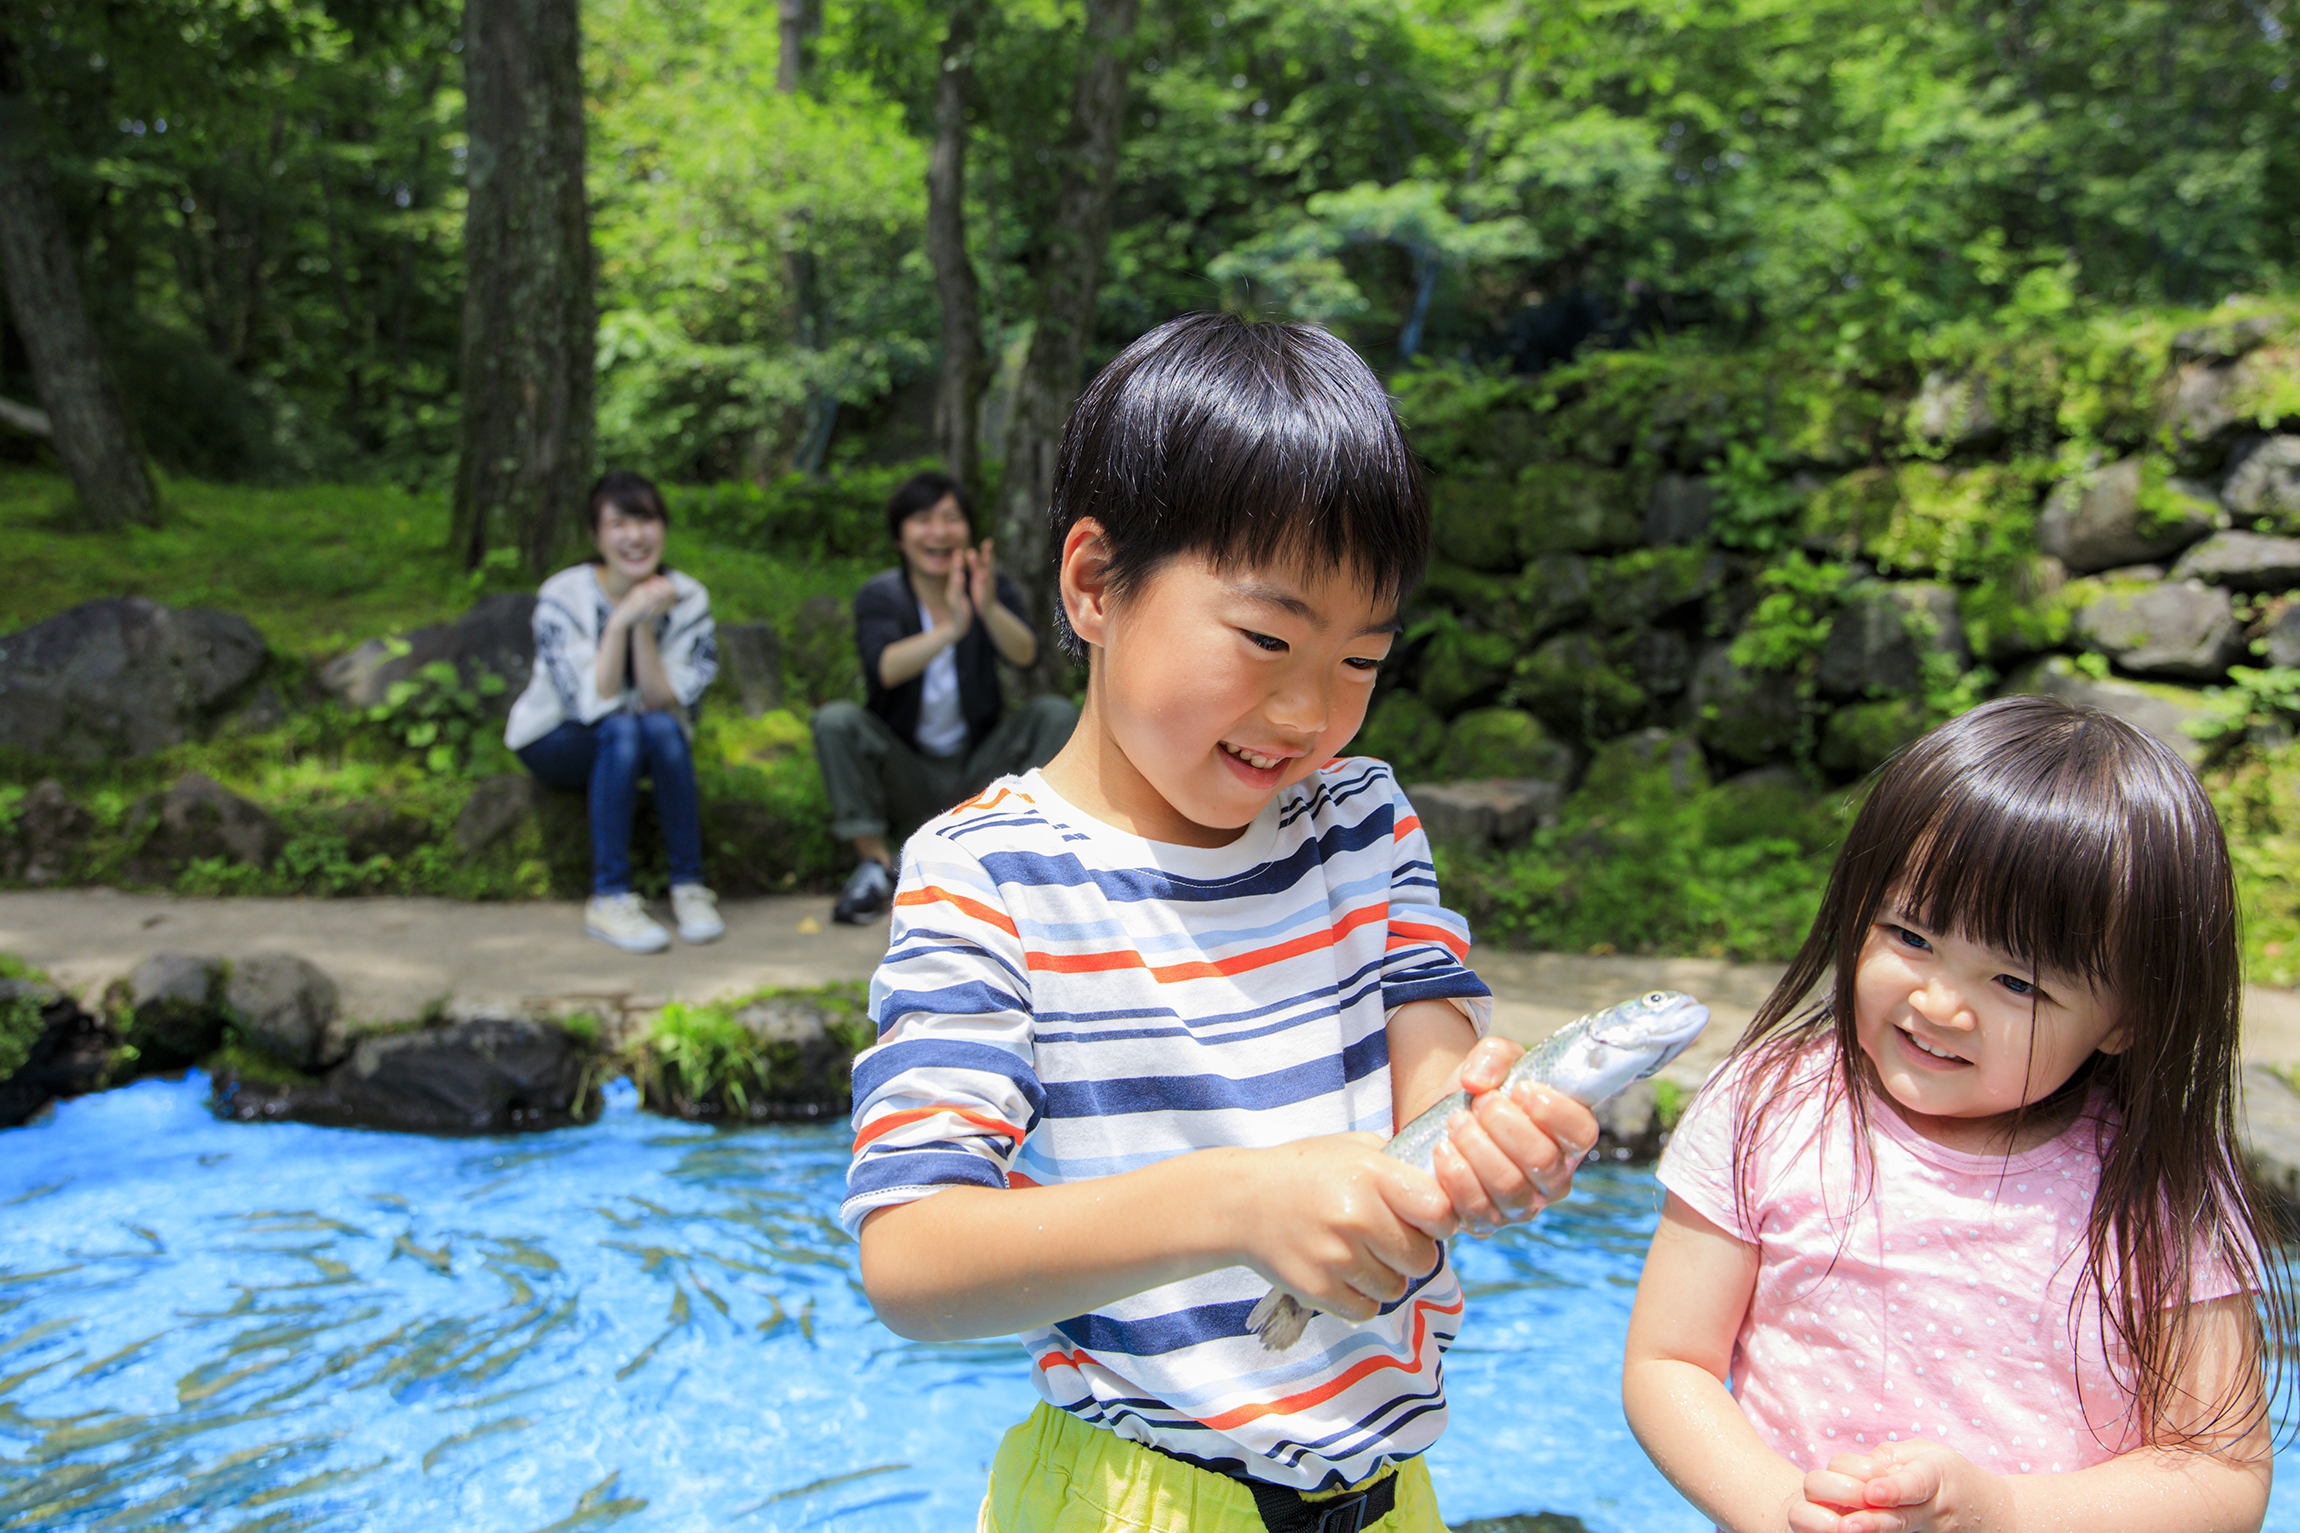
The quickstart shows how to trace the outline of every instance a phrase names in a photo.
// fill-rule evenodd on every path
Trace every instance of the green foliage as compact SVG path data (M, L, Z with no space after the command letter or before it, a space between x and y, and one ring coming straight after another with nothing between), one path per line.
M44 1030L41 1003L33 994L18 994L0 1003L0 1081L10 1077L25 1064L32 1048Z
M243 1035L237 1027L226 1026L222 1045L203 1064L213 1078L264 1086L282 1087L312 1084L316 1078L255 1045Z
M1837 594L1851 576L1847 566L1833 561L1813 561L1800 550L1793 550L1758 573L1756 587L1764 594L1733 640L1731 659L1743 668L1800 674L1822 646L1832 625Z
M1547 950L1602 953L1694 953L1747 961L1784 961L1801 942L1816 910L1829 856L1843 826L1841 805L1792 783L1752 789L1732 782L1683 792L1671 785L1666 758L1633 767L1616 756L1565 802L1558 825L1542 829L1521 849L1479 856L1440 852L1440 875L1449 899L1467 912L1482 939Z
M805 990L769 990L705 1003L669 1002L655 1014L637 1045L637 1072L646 1097L689 1115L725 1112L751 1117L755 1105L792 1086L806 1052L799 1043L762 1036L744 1023L740 1014L756 1004L783 998L833 1013L824 1024L830 1045L850 1058L871 1042L873 1031L863 1010L864 987L853 982Z
M2287 740L2278 746L2239 745L2204 778L2228 836L2243 916L2246 976L2253 983L2285 988L2300 982L2300 745Z
M2198 738L2211 743L2230 743L2250 735L2288 734L2300 725L2300 669L2285 667L2259 667L2231 666L2228 686L2207 689L2207 712L2188 727Z
M424 664L413 677L390 683L383 701L366 709L366 719L419 758L427 772L444 775L481 775L513 767L500 743L501 732L492 715L488 701L506 692L504 679L490 671L480 671L473 682L466 685L454 664L443 660Z

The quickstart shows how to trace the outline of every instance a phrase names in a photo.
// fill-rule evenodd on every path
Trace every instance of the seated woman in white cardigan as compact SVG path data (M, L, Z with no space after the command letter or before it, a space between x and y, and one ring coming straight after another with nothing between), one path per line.
M629 850L639 779L650 776L669 859L673 919L682 940L699 943L717 939L725 930L702 876L698 795L689 739L696 705L718 669L715 630L704 586L661 562L669 516L656 486L637 473L613 471L594 484L587 507L596 558L551 576L540 589L534 620L536 656L530 683L511 709L505 742L546 787L588 791L594 889L585 911L588 935L626 951L644 953L667 949L670 938L631 889Z

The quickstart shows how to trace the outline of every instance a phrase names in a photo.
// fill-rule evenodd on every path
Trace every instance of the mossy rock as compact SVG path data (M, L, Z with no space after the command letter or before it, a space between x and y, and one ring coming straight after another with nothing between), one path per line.
M1898 697L1849 705L1833 711L1825 724L1818 752L1819 763L1830 772L1850 775L1865 774L1940 720L1919 697Z
M1417 781L1431 774L1446 742L1447 727L1443 718L1414 692L1390 689L1378 696L1367 720L1350 747L1353 752L1387 761L1401 780Z
M1520 639L1530 642L1592 615L1591 560L1573 552L1540 554L1526 564L1514 585L1510 609Z
M1721 580L1725 561L1713 550L1694 545L1642 549L1613 558L1592 561L1590 572L1590 604L1597 623L1608 628L1624 628L1663 620L1702 600Z
M1518 650L1505 634L1474 631L1457 623L1446 623L1438 629L1421 655L1416 690L1428 704L1442 714L1451 715L1498 687L1507 675Z
M1555 782L1569 782L1577 755L1570 745L1554 737L1534 715L1518 709L1495 707L1472 710L1457 717L1446 731L1436 773L1445 779L1504 778L1537 778Z
M1959 614L1971 652L1978 658L1998 666L2027 656L2063 647L2068 641L2073 614L2078 606L2057 562L2029 556L1958 592Z
M1520 476L1515 499L1515 550L1518 562L1532 561L1545 554L1602 552L1635 548L1643 541L1644 530L1636 479L1626 472L1569 463L1547 463L1530 466Z
M1688 798L1709 789L1711 781L1707 760L1698 743L1686 732L1651 727L1607 742L1593 755L1572 805L1579 811L1634 813L1638 807Z
M1843 557L1866 556L1886 574L1930 574L1970 581L2013 566L2034 555L2037 498L2035 482L2019 466L1988 464L1959 470L1915 461L1891 467L1862 469L1839 478L1807 499L1802 515L1801 536L1807 546Z
M1508 629L1517 604L1517 583L1508 576L1470 568L1443 559L1433 560L1420 592L1425 599L1435 601L1487 628Z
M1695 735L1707 748L1730 761L1756 765L1787 756L1800 738L1804 725L1805 696L1800 680L1787 674L1741 666L1732 659L1730 644L1712 644L1697 664L1691 689Z
M1618 735L1642 723L1651 709L1651 697L1627 670L1611 661L1599 639L1587 633L1575 632L1555 636L1518 662L1512 690L1517 700L1567 739L1598 740Z
M1508 482L1497 477L1462 474L1439 479L1432 487L1433 542L1440 557L1468 569L1496 572L1513 571L1519 564L1514 526L1516 496Z
M2233 413L2267 431L2300 419L2300 345L2288 340L2281 344L2263 346L2244 355L2231 372L2228 406Z

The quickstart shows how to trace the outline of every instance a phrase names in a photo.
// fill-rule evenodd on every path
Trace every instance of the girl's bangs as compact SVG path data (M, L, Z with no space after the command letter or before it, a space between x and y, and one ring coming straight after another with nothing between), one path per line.
M1952 931L2041 970L2083 979L2096 989L2115 985L2114 930L2129 884L2132 853L2122 817L2109 803L2068 791L2069 784L1963 780L1952 786L1914 841L1894 891L1906 913L1929 931Z

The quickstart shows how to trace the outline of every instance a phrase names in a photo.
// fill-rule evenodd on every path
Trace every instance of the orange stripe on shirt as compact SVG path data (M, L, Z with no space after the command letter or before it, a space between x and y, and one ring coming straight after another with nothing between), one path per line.
M1275 1401L1250 1403L1215 1417L1204 1418L1202 1424L1219 1432L1271 1414L1290 1414L1318 1404L1346 1390L1356 1382L1382 1369L1392 1369L1420 1373L1422 1353L1428 1340L1428 1313L1459 1314L1464 1304L1458 1297L1450 1306L1418 1300L1414 1307L1415 1326L1412 1357L1408 1360L1381 1356L1365 1359L1340 1375L1308 1390Z
M1387 950L1391 951L1433 941L1445 947L1459 960L1466 962L1468 944L1448 928L1401 922L1392 922Z
M896 1128L941 1115L951 1115L972 1124L990 1134L1005 1137L1020 1145L1026 1131L1020 1126L954 1105L939 1104L895 1112L875 1119L857 1132L853 1148L857 1154L867 1145Z
M898 893L893 902L898 907L921 906L947 902L979 920L1002 929L1010 935L1019 936L1018 927L1004 912L982 902L932 885L927 885Z
M1358 927L1387 918L1387 903L1362 906L1329 926L1280 943L1215 960L1202 960L1162 966L1148 964L1139 953L1131 949L1069 954L1030 950L1026 956L1030 970L1060 973L1090 973L1142 968L1160 983L1196 978L1226 977L1334 945L1343 936Z
M1422 822L1417 814L1409 814L1395 825L1393 831L1393 839L1402 839L1410 832L1421 828Z

